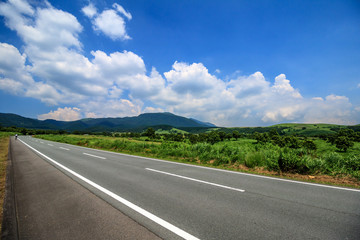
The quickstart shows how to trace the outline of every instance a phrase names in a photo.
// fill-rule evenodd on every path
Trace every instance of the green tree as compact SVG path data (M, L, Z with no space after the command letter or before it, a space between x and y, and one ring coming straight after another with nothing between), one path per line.
M304 147L309 150L316 150L317 148L314 142L310 140L305 140L303 144Z
M253 134L253 138L258 142L256 143L266 143L269 139L268 140L268 135L265 133L260 133L256 132Z
M226 137L226 133L223 131L219 131L218 134L220 138L221 141L224 141Z
M221 141L221 139L218 133L214 131L213 131L208 134L207 135L207 139L206 141L211 144L214 144Z
M349 137L345 136L340 136L335 139L335 144L337 148L341 151L346 152L348 149L349 148L353 146L354 144L350 139Z
M286 136L284 139L286 146L290 148L300 148L300 143L297 137L293 136Z
M271 139L275 138L279 136L279 134L276 129L274 129L274 128L270 130L268 134L268 135L270 138Z
M236 139L237 141L239 137L240 138L241 135L240 134L237 130L234 130L232 133L232 137Z
M189 137L189 141L193 144L197 143L199 140L199 139L198 135L194 134L191 134Z
M155 138L155 130L154 129L150 127L151 128L149 128L145 131L143 135L148 137L152 139Z

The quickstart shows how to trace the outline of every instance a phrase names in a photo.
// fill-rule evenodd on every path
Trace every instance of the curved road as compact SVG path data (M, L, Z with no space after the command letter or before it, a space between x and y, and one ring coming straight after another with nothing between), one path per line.
M21 136L20 141L42 158L116 208L158 236L165 239L328 239L359 239L360 233L360 190L307 183L208 168L147 158L96 150Z

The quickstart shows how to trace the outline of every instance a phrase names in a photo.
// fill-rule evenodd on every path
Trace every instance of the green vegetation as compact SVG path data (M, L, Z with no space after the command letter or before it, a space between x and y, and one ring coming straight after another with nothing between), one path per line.
M350 177L360 186L360 149L359 134L351 130L342 130L328 138L311 138L281 135L273 128L269 132L244 135L235 130L231 134L220 131L213 131L208 133L194 134L168 133L161 135L157 134L154 129L149 128L142 134L124 133L111 137L68 135L40 135L39 138L83 146L152 157L230 169L255 171L260 170L279 174L326 175L340 177ZM349 146L343 139L351 143Z

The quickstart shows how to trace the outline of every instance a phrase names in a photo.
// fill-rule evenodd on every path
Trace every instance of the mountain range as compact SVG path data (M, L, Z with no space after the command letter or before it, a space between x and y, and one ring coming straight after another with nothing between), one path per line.
M87 131L91 132L108 131L133 131L145 129L149 127L157 127L161 126L167 128L171 127L180 128L206 128L217 127L213 124L204 122L194 119L180 116L165 112L166 113L145 113L135 117L113 118L87 118L75 121L60 121L48 119L49 120L39 120L20 116L15 114L5 113L0 113L0 126L5 127L9 127L13 126L34 129L60 130L73 131Z

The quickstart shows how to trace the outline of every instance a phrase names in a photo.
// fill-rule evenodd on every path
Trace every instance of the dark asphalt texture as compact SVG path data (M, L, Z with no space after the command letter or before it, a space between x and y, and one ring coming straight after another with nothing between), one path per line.
M42 159L18 140L16 142L12 137L10 152L13 171L8 173L13 174L15 205L15 209L8 209L7 217L2 234L2 239L16 239L18 234L19 239L47 239L45 240L69 239L161 239L154 234L82 186L77 183L50 164ZM16 219L10 216L12 212L16 213ZM17 222L17 227L10 222ZM9 198L7 202L12 201ZM11 208L11 204L8 205Z

